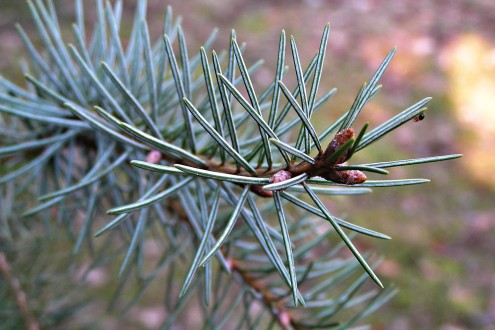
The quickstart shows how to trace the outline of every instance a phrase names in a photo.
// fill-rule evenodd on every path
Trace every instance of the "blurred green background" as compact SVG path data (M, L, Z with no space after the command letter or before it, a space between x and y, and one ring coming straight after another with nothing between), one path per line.
M255 86L266 86L271 79L275 66L279 34L282 29L295 37L304 65L308 64L312 55L317 51L324 25L330 21L331 30L322 86L327 90L337 86L338 91L326 108L315 115L314 122L319 132L349 108L362 83L369 79L383 58L392 47L397 46L398 51L382 80L383 90L364 110L357 126L369 120L371 128L426 96L433 96L425 121L405 125L377 144L356 155L359 161L370 162L431 156L452 153L463 153L464 157L454 161L394 169L390 178L424 177L432 180L430 184L398 188L375 189L374 194L330 201L328 205L334 213L394 237L391 241L360 238L357 242L361 250L369 249L385 257L377 272L385 285L394 283L400 290L398 295L369 319L373 329L495 329L495 176L492 172L495 168L495 1L488 0L435 1L431 0L399 1L370 0L340 1L309 0L305 1L261 1L235 0L167 1L149 0L148 19L154 41L159 38L166 6L170 3L176 15L182 15L190 54L195 53L214 27L221 29L214 49L224 49L228 44L230 30L235 28L238 40L247 44L246 59L251 63L262 57L266 61L264 68L255 75ZM0 70L4 76L18 81L22 79L20 67L15 65L25 52L13 26L19 21L35 41L38 37L30 20L26 4L22 1L0 0ZM149 301L133 312L135 328L152 328L156 326L152 321L157 308ZM74 17L72 1L54 1L70 40L70 25ZM135 1L125 1L123 30L130 29ZM94 286L103 295L111 275L103 273L95 276ZM85 1L87 23L94 21L93 1ZM97 310L104 299L100 296L93 309Z

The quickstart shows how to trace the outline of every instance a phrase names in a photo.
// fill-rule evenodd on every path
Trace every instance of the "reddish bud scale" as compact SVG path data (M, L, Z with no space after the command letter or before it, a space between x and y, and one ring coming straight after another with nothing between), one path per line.
M327 159L337 150L348 141L354 137L354 132L353 128L348 128L336 134L333 140L329 144L323 155L323 159ZM348 159L348 152L344 152L342 156L335 161L335 164L340 164L344 162Z

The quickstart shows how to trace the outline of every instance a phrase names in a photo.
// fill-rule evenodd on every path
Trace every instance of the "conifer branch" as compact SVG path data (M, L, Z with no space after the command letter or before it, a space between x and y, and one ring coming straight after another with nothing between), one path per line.
M394 294L394 290L367 290L362 288L368 275L379 287L383 287L374 270L375 264L368 254L359 252L346 230L380 239L391 239L386 235L333 216L321 198L329 196L370 193L369 187L391 187L427 183L428 179L368 180L367 175L387 175L394 167L421 164L457 158L459 154L360 164L355 164L353 156L392 131L422 115L430 98L423 99L376 127L368 129L368 124L354 133L355 120L371 99L381 90L380 79L395 53L393 48L371 78L357 94L353 104L320 134L312 123L312 116L337 90L329 89L319 97L330 26L326 24L317 52L305 69L293 36L289 39L290 51L287 55L285 30L280 35L273 78L267 89L259 91L253 78L261 62L250 65L243 55L244 47L233 30L228 36L229 49L218 53L209 49L216 35L216 30L195 55L191 55L180 17L174 20L171 8L167 8L162 36L154 42L146 18L146 1L138 1L131 33L126 43L122 42L119 29L123 18L123 2L108 3L98 0L95 8L97 15L91 35L85 25L83 0L76 0L76 22L73 27L74 45L65 43L52 0L35 0L28 3L44 49L39 51L21 27L17 28L31 60L25 76L28 89L0 77L0 114L9 145L0 147L0 157L7 160L0 179L0 185L15 184L15 197L25 198L27 190L37 192L34 200L23 201L24 215L65 227L75 238L73 252L80 255L88 245L95 265L108 263L107 247L123 256L112 306L121 300L130 278L135 274L140 286L123 311L138 302L153 279L166 272L165 298L168 315L164 327L171 327L193 296L203 295L205 324L222 326L235 316L239 324L254 328L264 318L249 309L251 301L260 302L270 321L284 328L300 329L337 326L344 328L356 323L383 304ZM144 261L145 241L151 237L163 245L162 256L150 272ZM288 89L285 63L293 63L296 88ZM27 323L37 325L37 321L18 298L18 305ZM13 282L4 258L0 253L0 270L11 286ZM355 258L340 259L335 255L345 248L349 248ZM347 321L341 321L339 312L350 307L355 311ZM229 288L235 281L240 294L230 303ZM338 296L333 289L344 280L347 288ZM81 225L73 225L78 211L85 214ZM233 310L242 302L244 312L237 316ZM341 242L326 239L334 231ZM14 289L14 297L23 293Z

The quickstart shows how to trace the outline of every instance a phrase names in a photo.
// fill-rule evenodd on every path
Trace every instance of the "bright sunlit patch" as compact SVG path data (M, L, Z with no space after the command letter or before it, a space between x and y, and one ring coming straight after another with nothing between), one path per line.
M449 96L453 104L458 117L461 122L480 132L485 132L486 135L491 134L495 134L495 112L494 108L495 100L495 46L477 35L466 35L458 38L448 47L444 53L445 64L449 81Z
M487 175L495 165L495 45L491 44L480 36L476 35L465 35L457 38L444 50L442 58L447 74L449 86L449 97L457 118L463 127L470 131L472 138L464 142L463 151L464 155L463 159L465 166L469 169L468 173L481 183L495 187L495 176Z

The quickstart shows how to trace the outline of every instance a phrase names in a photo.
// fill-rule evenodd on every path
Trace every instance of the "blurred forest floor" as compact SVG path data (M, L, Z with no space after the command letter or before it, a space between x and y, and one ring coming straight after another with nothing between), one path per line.
M433 96L425 121L406 124L380 143L357 155L360 161L373 162L462 152L465 157L453 161L423 165L408 169L397 168L390 173L391 178L425 177L432 180L430 184L400 188L375 189L374 194L328 201L334 213L394 237L389 241L360 238L357 242L361 250L368 249L384 256L384 261L377 272L386 285L393 283L401 290L391 302L368 319L375 329L495 329L495 176L491 171L495 169L495 2L488 0L422 0L393 2L381 0L339 1L308 0L304 1L219 1L215 0L179 1L149 0L148 19L154 40L159 39L166 5L171 4L175 13L184 17L183 23L191 54L195 53L214 27L221 29L214 50L227 47L230 30L235 28L239 42L247 42L246 57L249 64L262 57L267 63L255 76L257 85L267 86L274 71L279 34L282 29L295 37L304 65L317 50L324 25L330 21L331 30L322 86L328 89L338 87L338 94L315 117L316 129L321 132L329 122L347 110L362 83L368 80L391 47L398 46L398 52L382 79L383 89L363 111L358 126L366 121L373 127L424 97ZM25 2L10 0L0 0L0 70L4 76L20 80L20 68L12 64L26 54L13 26L19 21L33 38L37 38ZM73 1L55 1L62 23L67 25L67 36L73 19ZM124 21L123 30L130 28L133 6L125 0L124 9L128 24ZM94 20L94 13L86 16L88 22Z

